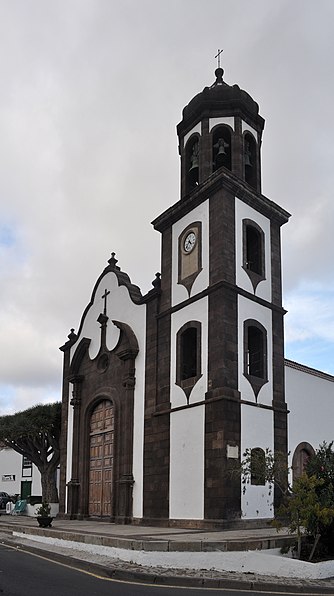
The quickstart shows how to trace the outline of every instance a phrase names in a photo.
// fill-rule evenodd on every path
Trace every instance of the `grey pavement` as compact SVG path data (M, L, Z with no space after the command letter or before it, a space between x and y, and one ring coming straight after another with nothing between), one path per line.
M279 532L270 526L260 529L216 530L208 530L173 528L114 524L106 522L89 520L67 520L57 518L53 520L52 529L39 529L35 518L25 516L1 515L0 520L0 529L12 531L19 528L27 534L37 534L81 542L134 550L155 551L225 551L233 551L263 549L279 547L293 539L286 529Z
M103 576L164 585L187 585L191 586L236 588L248 590L270 591L311 594L334 594L334 578L323 580L306 580L263 576L250 573L219 572L213 570L169 569L162 567L147 566L116 560L106 556L81 551L82 543L115 547L133 550L160 551L221 551L243 550L272 547L277 541L291 538L285 530L279 534L272 527L249 530L196 530L127 525L120 525L97 521L55 519L51 529L38 528L36 519L23 516L2 516L0 518L0 540L33 553L39 553L67 564L71 559L73 565L93 572ZM48 537L77 542L77 547L71 549L53 545L47 542ZM44 536L45 543L36 542L35 536ZM20 537L13 536L13 532L20 533Z

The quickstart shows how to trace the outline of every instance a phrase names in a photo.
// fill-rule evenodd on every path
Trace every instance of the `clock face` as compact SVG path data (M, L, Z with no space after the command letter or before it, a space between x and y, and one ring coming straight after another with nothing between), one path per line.
M189 232L185 238L184 243L184 250L186 253L190 253L193 249L195 247L196 241L196 234L192 231L190 232Z

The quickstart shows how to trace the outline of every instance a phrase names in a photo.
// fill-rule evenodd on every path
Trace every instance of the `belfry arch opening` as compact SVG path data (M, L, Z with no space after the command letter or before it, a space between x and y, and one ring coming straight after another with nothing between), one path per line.
M231 158L231 134L230 129L226 126L218 126L214 128L212 135L212 153L213 157L212 166L213 172L216 171L222 167L224 167L230 170L232 169Z
M198 186L199 182L199 135L193 135L188 141L186 145L185 154L186 183L186 192L188 193Z
M244 136L244 173L245 181L251 186L256 189L257 187L257 147L256 142L252 134L247 132Z

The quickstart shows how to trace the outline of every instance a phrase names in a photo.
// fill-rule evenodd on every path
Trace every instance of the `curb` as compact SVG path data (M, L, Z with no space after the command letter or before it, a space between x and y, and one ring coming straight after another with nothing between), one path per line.
M334 587L322 586L320 582L325 580L319 580L319 585L307 584L305 579L303 585L299 584L280 583L280 584L264 580L244 579L192 577L185 576L161 575L144 570L140 571L118 568L110 568L98 563L94 563L71 557L71 565L69 565L69 558L65 555L43 550L36 547L19 544L17 544L17 549L23 552L31 553L73 568L82 571L98 575L103 578L118 581L125 581L135 583L177 587L190 587L218 589L228 589L249 591L286 593L303 594L319 594L323 595L327 594L333 596L334 592ZM6 540L2 543L6 545Z

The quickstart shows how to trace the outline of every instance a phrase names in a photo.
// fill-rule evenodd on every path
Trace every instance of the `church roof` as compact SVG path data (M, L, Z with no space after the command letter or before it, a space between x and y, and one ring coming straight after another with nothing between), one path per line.
M329 381L334 382L334 376L328 373L309 367L288 359L285 359L285 366L300 371Z
M248 116L260 126L262 131L264 127L264 120L259 114L259 106L246 91L242 90L238 85L229 86L223 79L224 70L218 67L215 72L216 78L215 82L209 87L205 87L203 91L194 96L188 104L183 110L183 117L177 128L179 135L184 129L188 128L189 124L205 113L219 112L220 115L225 111L231 114L240 111Z

